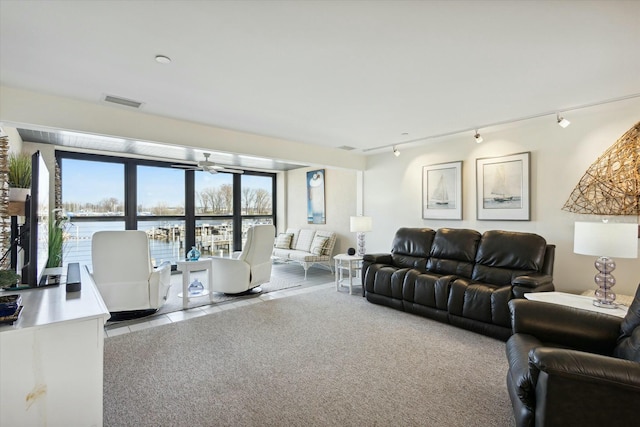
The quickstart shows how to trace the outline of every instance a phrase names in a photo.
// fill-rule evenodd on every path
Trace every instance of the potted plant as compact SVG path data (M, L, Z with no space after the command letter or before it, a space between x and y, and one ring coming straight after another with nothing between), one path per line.
M24 202L30 190L32 174L31 161L31 156L26 153L11 153L9 156L8 167L9 171L8 175L9 193L9 201L20 201Z
M56 218L51 216L49 220L48 251L48 259L46 267L58 267L62 266L63 259L64 239L66 227L65 228L67 218L61 217Z
M0 269L0 288L11 286L17 284L21 278L21 276L12 270Z

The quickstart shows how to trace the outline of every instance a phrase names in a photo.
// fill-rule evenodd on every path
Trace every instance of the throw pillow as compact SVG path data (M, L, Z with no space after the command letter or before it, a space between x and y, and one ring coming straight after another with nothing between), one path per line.
M325 245L329 238L325 237L316 236L313 240L311 246L310 252L315 255L321 255Z
M293 235L292 233L280 233L277 237L275 243L275 247L281 249L290 249L291 242Z

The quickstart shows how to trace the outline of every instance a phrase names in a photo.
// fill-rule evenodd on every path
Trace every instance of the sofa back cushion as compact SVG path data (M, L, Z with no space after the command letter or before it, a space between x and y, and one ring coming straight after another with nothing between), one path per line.
M621 325L621 333L614 351L614 356L623 359L640 362L640 286L638 286L634 299Z
M435 234L430 253L430 257L427 263L427 269L432 272L442 275L446 275L451 274L467 278L471 277L478 245L481 237L480 233L474 230L466 229L462 229L440 228Z
M298 236L295 246L292 246L294 249L303 251L310 252L312 242L315 235L315 230L309 229L301 229Z
M471 280L503 286L510 285L513 277L540 272L544 264L546 245L546 240L538 234L495 230L483 233L476 253L475 264Z
M430 253L432 243L435 235L435 231L429 228L400 228L396 233L392 245L391 253L394 266L402 268L416 268L422 271L426 271L426 263Z

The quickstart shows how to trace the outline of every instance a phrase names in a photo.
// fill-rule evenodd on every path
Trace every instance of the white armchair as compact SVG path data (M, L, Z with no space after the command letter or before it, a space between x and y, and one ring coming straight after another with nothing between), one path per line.
M152 266L147 233L141 231L101 231L94 233L92 239L92 277L107 307L110 312L149 311L154 312L163 305L166 300L170 285L171 266L168 262L156 269Z
M275 237L275 227L271 225L257 225L248 229L246 242L242 251L237 258L227 258L215 257L211 258L212 265L213 283L210 284L210 291L220 292L230 294L236 294L245 292L262 284L270 281L272 265L271 258Z

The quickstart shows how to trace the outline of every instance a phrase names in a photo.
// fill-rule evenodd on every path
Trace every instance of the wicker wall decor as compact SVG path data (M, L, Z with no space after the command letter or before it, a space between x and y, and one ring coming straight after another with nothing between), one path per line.
M0 220L0 256L5 254L5 252L10 248L11 235L9 209L9 203L8 164L8 159L9 141L7 136L2 136L0 139ZM8 268L10 261L7 256L0 267L0 269Z
M640 122L638 122L601 155L588 169L572 192L562 209L571 212L582 214L611 215L640 215Z

